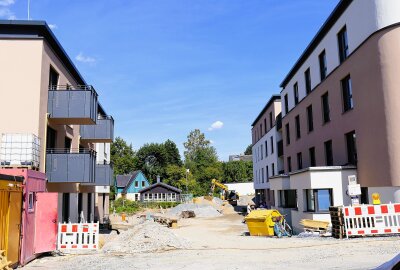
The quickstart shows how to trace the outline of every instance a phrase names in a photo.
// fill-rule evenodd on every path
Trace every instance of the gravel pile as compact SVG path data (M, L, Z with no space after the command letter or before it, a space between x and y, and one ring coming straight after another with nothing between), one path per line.
M210 205L196 204L191 203L187 203L185 204L181 204L169 210L168 214L171 215L176 216L180 216L183 210L184 211L194 211L197 218L198 217L218 217L222 215L217 209Z
M189 241L178 237L169 229L153 221L144 221L133 228L123 232L116 238L112 241L104 245L103 250L105 252L134 253L153 252L177 249L184 249L190 247Z

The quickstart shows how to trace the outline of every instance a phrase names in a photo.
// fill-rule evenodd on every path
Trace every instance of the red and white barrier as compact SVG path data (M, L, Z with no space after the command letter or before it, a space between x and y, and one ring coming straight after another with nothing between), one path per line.
M59 223L58 229L57 250L93 250L98 249L99 229L99 223L71 223L65 224Z
M353 236L375 235L394 234L400 234L400 204L385 204L383 205L365 205L344 207L343 209L346 232L346 237Z

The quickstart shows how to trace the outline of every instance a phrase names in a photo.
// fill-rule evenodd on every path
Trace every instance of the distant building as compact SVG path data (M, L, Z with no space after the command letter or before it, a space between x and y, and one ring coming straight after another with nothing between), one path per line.
M158 177L157 182L158 183L156 183L141 190L140 193L140 197L141 201L145 202L149 202L153 201L158 202L177 202L181 201L181 195L182 191L179 189L161 182Z
M140 191L145 188L149 187L150 184L144 174L140 170L132 172L134 173L127 175L117 175L115 183L116 187L116 198L124 198L135 201L140 201Z
M230 155L229 157L229 161L252 161L252 155L247 155L241 154L239 155Z

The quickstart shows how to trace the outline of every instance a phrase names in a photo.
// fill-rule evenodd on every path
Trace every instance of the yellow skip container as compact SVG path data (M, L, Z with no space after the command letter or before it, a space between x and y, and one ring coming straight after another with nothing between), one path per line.
M274 223L273 218L281 216L280 212L276 210L252 210L245 218L246 223L248 227L249 232L251 236L274 236L274 227L275 221Z

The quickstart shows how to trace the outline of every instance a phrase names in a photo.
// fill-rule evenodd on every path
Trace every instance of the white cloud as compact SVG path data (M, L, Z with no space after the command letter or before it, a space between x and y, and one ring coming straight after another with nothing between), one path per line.
M0 0L0 6L9 6L15 3L15 0Z
M96 62L96 59L95 58L83 55L82 51L81 53L80 53L74 58L78 61L84 63L88 63L92 64Z
M217 121L213 123L208 129L210 131L216 130L217 129L221 129L223 127L224 123L220 121Z
M15 13L10 10L9 6L13 5L15 2L15 0L0 0L0 18L5 19L11 20L15 20L16 18Z
M53 30L56 29L57 29L57 25L55 24L48 24L49 28Z
M211 141L210 139L210 143L213 144L216 142L212 140Z

